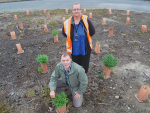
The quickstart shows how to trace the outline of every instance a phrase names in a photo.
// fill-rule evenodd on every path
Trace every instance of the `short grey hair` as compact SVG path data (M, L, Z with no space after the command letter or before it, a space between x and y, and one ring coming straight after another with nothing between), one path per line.
M80 3L74 3L72 7L72 9L74 5L80 5L80 9L81 7Z
M62 52L61 57L64 57L69 56L71 60L72 58L71 54L66 51L64 52Z

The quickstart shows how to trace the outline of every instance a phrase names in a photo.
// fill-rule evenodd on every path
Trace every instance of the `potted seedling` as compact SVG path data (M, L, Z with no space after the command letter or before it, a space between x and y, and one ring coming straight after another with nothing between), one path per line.
M109 27L109 33L108 37L113 37L113 33L114 27Z
M41 71L42 70L42 73L46 73L47 72L47 68L48 56L43 54L44 55L38 55L36 59L38 63L39 62L41 65L42 69L39 67L38 66L38 71Z
M113 57L113 55L111 54L107 54L104 58L103 56L103 61L101 62L105 65L104 66L103 72L107 74L103 77L106 79L110 77L111 70L110 69L116 66L118 66L118 58L117 57Z
M54 99L52 99L52 101L54 105L57 109L59 112L60 113L65 113L66 111L66 104L68 103L68 99L66 94L63 92L59 93L61 94L56 94Z
M97 41L95 47L95 51L96 53L100 53L100 43L101 42Z
M52 32L52 34L54 37L54 42L58 42L58 31L54 29Z
M4 17L7 17L7 13L4 9L3 14L4 12Z

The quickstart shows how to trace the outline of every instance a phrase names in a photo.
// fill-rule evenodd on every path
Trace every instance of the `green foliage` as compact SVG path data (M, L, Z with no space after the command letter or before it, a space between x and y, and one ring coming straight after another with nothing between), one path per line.
M36 23L39 24L44 24L44 21L40 20Z
M8 26L12 26L12 23L9 23Z
M103 79L106 74L105 72L104 74L104 70L100 75Z
M54 99L52 99L52 101L54 105L55 106L57 107L55 108L60 108L61 106L65 106L68 102L68 100L67 95L63 92L59 93L61 94L56 94Z
M6 13L5 9L3 12L4 13Z
M98 41L97 40L96 45L100 45L100 42Z
M44 55L38 55L36 59L38 63L39 62L42 66L43 63L47 63L48 61L48 56L43 54Z
M117 57L113 57L113 55L111 54L107 54L104 58L103 56L103 60L102 63L110 69L116 66L118 66L118 58Z
M35 91L34 91L30 89L27 93L28 98L29 97L33 97L35 95Z
M14 106L10 107L8 101L7 103L7 99L6 101L2 101L2 98L0 98L1 102L0 103L0 113L13 113Z
M55 36L58 34L58 31L54 29L52 32L52 35Z
M57 21L51 21L49 24L53 27L57 27L58 25Z
M38 71L41 72L43 71L42 67L38 67Z

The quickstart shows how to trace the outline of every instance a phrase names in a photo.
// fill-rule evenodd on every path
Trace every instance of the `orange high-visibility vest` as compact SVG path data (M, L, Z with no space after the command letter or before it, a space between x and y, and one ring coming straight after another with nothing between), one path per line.
M68 53L72 54L72 43L70 34L71 30L71 22L72 16L64 22L64 32L65 32L67 36L66 43L66 48ZM88 16L84 15L81 14L81 17L86 28L88 41L91 49L92 49L92 41L91 37L89 33L89 28L88 30L89 27L87 19Z

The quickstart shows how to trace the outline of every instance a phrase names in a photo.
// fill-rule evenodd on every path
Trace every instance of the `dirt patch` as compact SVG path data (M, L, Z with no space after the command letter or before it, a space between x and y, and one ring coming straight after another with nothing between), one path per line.
M150 113L150 108L149 97L142 103L138 102L134 95L139 91L141 85L150 85L150 40L150 14L148 13L130 11L130 15L126 16L126 11L122 10L113 10L111 15L108 14L108 9L87 9L86 15L93 11L93 17L91 20L96 28L96 34L92 37L93 41L93 50L97 41L100 41L101 47L101 53L97 54L93 51L92 51L90 62L89 72L87 73L89 81L88 87L84 95L84 101L82 107L78 108L75 108L68 104L68 113L97 113L95 112L104 113ZM13 112L34 113L46 113L50 112L55 113L55 109L49 97L49 92L47 86L49 82L51 74L53 71L57 63L60 62L60 56L61 52L65 51L65 45L66 38L61 34L62 22L62 17L69 18L72 14L70 9L68 15L65 14L65 10L58 9L60 10L47 10L50 14L50 19L47 18L47 14L43 14L42 11L30 11L30 15L27 16L25 12L17 12L9 13L7 18L3 18L3 14L0 14L0 62L1 62L0 69L0 90L1 104L6 100L10 107L13 107ZM102 59L107 53L112 53L116 57L118 57L119 63L118 67L112 69L111 78L106 80L101 78L100 74L103 69ZM38 54L45 54L49 57L48 68L48 72L44 74L38 72L39 63L35 60ZM52 35L52 30L54 29L58 30L59 43L54 43L54 39ZM16 43L20 43L25 53L17 55ZM108 37L108 27L114 27L114 37ZM147 25L148 30L145 34L141 32L141 25ZM16 39L12 40L10 36L11 31L16 31ZM70 102L72 101L70 92L67 88L66 90ZM102 25L102 17L106 17L106 21L107 25ZM44 32L44 26L46 23L48 27L49 32ZM18 25L21 21L23 23L24 29L20 29ZM126 18L129 17L131 18L130 24L126 24ZM14 18L15 13L19 19L15 22ZM33 96L29 98L28 93L34 92ZM119 96L119 99L116 99L115 96Z

